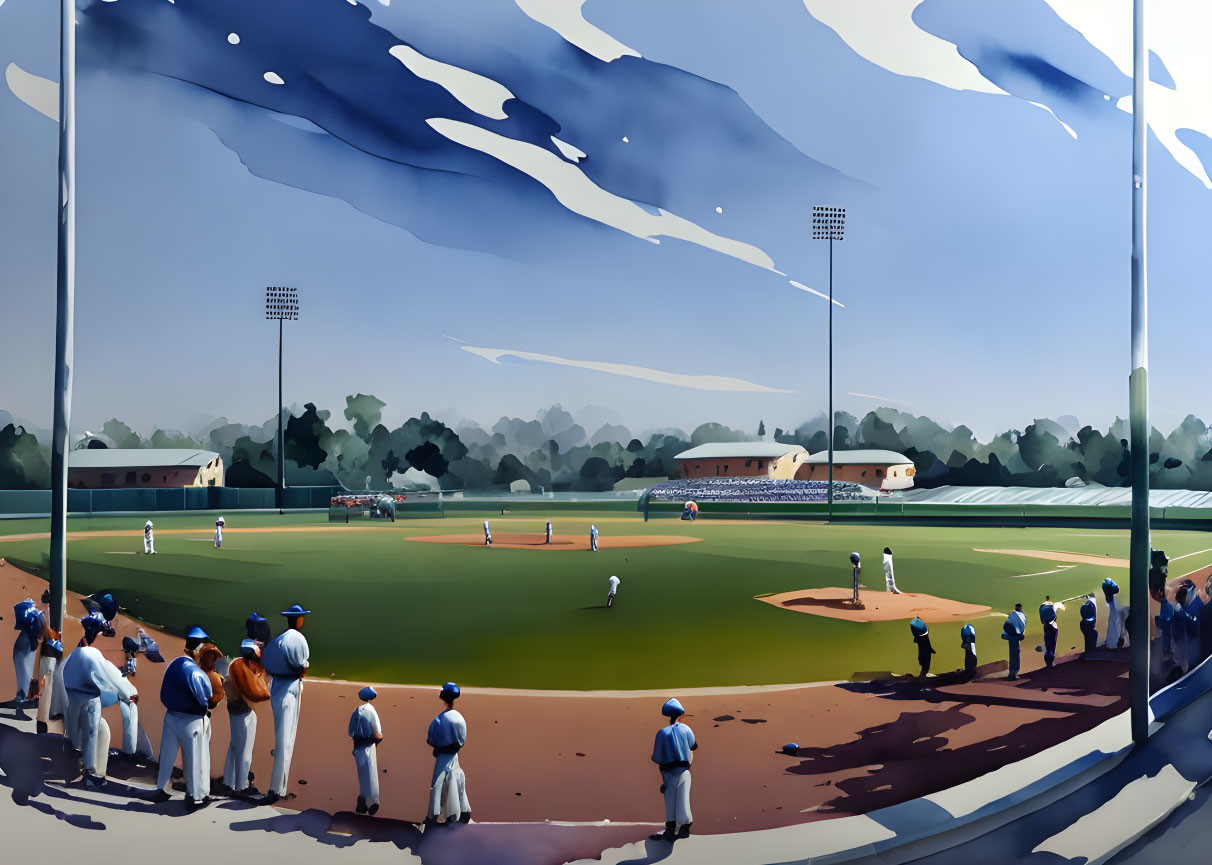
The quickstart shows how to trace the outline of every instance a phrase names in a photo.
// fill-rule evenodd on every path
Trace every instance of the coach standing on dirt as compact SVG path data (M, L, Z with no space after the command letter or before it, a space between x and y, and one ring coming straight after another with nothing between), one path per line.
M671 698L662 706L661 713L670 719L669 724L657 732L651 760L659 765L662 781L660 790L664 797L665 811L665 832L651 836L651 840L672 841L676 839L689 837L693 818L690 806L691 775L690 768L693 758L692 752L698 748L692 729L679 721L685 711L677 698Z
M309 645L301 632L305 616L311 612L296 604L281 613L287 620L287 629L266 646L263 653L263 665L271 677L270 700L275 722L275 743L273 771L265 802L271 804L288 795L289 770L298 726L303 680L309 665Z

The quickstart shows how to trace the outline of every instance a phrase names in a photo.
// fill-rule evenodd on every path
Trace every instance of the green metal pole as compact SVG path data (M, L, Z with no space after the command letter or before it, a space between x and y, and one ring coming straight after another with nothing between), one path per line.
M1141 744L1147 741L1149 733L1149 645L1150 597L1148 589L1148 572L1150 565L1149 469L1148 350L1146 243L1146 162L1147 128L1145 112L1145 89L1148 83L1147 52L1145 34L1144 0L1134 0L1132 248L1131 263L1131 342L1132 366L1130 375L1129 410L1132 492L1129 594L1131 621L1129 636L1131 649L1129 677L1131 729L1134 743Z

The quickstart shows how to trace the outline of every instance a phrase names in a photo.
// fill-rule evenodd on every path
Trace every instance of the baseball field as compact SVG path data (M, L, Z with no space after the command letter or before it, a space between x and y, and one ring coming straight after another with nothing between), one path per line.
M562 510L551 515L558 543L541 547L542 518L489 512L437 519L330 524L326 515L228 514L223 548L213 547L213 514L155 515L157 556L143 555L142 518L73 518L69 523L69 588L82 594L111 588L130 614L175 633L201 623L228 653L235 653L249 611L273 614L297 601L315 612L307 620L314 676L426 685L453 679L465 685L537 689L591 690L771 684L848 679L857 673L909 672L916 653L905 621L918 604L931 625L936 672L962 666L958 632L966 620L976 627L981 661L1005 657L999 634L1006 612L1020 601L1028 613L1028 652L1040 641L1035 609L1047 593L1057 600L1095 590L1107 575L1126 587L1127 531L1068 528L974 528L672 519L644 521L638 516ZM849 552L862 554L864 586L883 596L881 553L885 544L894 550L898 587L915 598L886 617L838 613L837 604L803 599L803 591L851 585ZM47 573L46 521L0 521L0 557L39 575ZM1154 532L1154 544L1170 553L1172 577L1212 565L1212 543L1204 532ZM1062 652L1078 644L1078 602L1060 614ZM613 574L622 579L614 609L605 609L607 578ZM482 520L489 517L498 544L487 549L479 541ZM590 523L601 530L601 551L585 550ZM872 611L886 599L867 595Z

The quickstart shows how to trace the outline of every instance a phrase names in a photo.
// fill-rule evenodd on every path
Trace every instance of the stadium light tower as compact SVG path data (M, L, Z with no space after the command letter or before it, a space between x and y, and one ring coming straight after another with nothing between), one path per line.
M278 403L277 414L278 423L277 442L277 474L275 494L276 508L283 511L285 482L284 477L284 434L282 414L283 410L283 321L288 320L299 320L299 306L296 288L284 287L266 287L266 319L279 321Z
M828 519L832 518L834 492L833 485L834 463L834 437L835 423L833 405L833 260L833 241L843 241L845 218L845 208L830 206L813 206L813 239L829 241L829 287L828 386L828 483L827 497Z
M1141 612L1149 610L1148 577L1151 549L1149 499L1149 422L1147 377L1148 355L1146 245L1146 161L1147 129L1145 111L1145 89L1148 83L1148 55L1145 36L1144 0L1133 0L1133 96L1131 306L1131 367L1129 387L1129 405L1132 503L1131 510L1129 608L1137 612L1130 617L1130 722L1134 742L1139 745L1147 741L1149 733L1150 616Z
M58 208L55 365L53 400L51 532L49 563L50 616L52 628L62 632L66 594L66 535L69 435L74 348L75 207L74 202L75 148L75 0L62 0L60 37L59 182L57 190Z

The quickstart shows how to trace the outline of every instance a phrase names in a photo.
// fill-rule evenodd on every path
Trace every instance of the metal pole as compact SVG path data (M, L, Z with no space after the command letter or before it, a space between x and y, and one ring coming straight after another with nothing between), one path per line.
M61 0L59 142L59 191L56 292L56 327L51 480L51 531L49 563L50 603L51 624L54 629L62 631L66 597L66 540L68 460L74 338L75 215L74 192L75 158L75 0Z
M279 317L279 358L278 381L278 411L277 458L276 504L281 514L284 507L284 449L283 406L283 319Z
M1131 343L1130 403L1129 407L1132 493L1129 598L1131 614L1130 639L1130 715L1133 740L1139 745L1147 741L1149 722L1149 645L1150 597L1147 584L1151 550L1149 500L1149 429L1147 374L1148 357L1146 242L1146 162L1147 128L1145 112L1145 89L1148 83L1147 52L1145 34L1144 0L1134 0L1133 126L1132 174Z
M828 510L828 519L832 519L833 512L834 440L834 434L835 422L833 408L833 298L832 286L833 266L833 239L831 233L829 243L829 356L828 373L829 377L828 390L829 409L828 420L828 488L827 492Z

